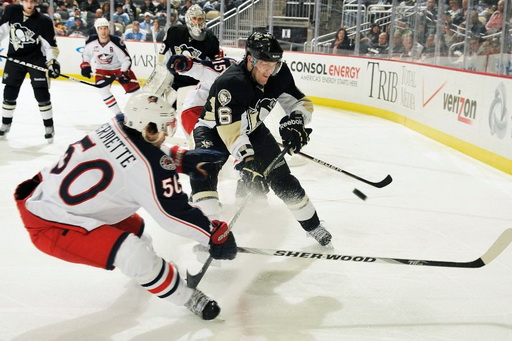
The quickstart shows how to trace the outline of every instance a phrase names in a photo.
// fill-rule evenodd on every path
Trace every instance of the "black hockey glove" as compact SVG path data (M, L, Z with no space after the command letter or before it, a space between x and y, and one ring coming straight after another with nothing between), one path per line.
M213 150L201 149L187 150L178 146L171 147L171 156L175 163L177 172L187 174L192 178L197 179L203 179L213 172L220 170L225 159L224 155L220 152Z
M263 175L259 168L259 164L253 159L252 159L248 161L243 161L236 165L236 169L241 172L240 173L242 181L245 183L250 192L253 192L259 194L265 194L269 192L269 187L266 180Z
M184 55L180 54L176 54L171 56L167 64L167 66L168 70L172 73L176 73L176 71L182 72L187 71L188 71L192 68L193 64L193 60L190 58Z
M92 69L90 64L88 62L84 62L80 64L81 72L81 73L83 77L90 78L92 73Z
M302 147L308 143L309 139L312 129L304 127L304 122L302 114L295 112L291 112L290 116L286 116L281 119L279 127L279 132L281 136L284 146L291 148L289 154L293 152L298 153Z
M231 260L235 258L237 254L237 246L234 235L229 230L229 228L226 222L216 220L212 220L211 225L210 247L209 251L212 258L216 259L220 259Z
M128 71L124 71L120 73L118 79L119 83L124 84L125 84L129 83L131 79Z
M48 70L48 76L52 78L58 78L60 74L60 70L61 70L59 62L55 59L52 59L46 63Z

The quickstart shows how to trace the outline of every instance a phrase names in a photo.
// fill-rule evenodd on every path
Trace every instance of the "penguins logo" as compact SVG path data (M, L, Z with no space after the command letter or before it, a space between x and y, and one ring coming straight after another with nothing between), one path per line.
M489 124L491 135L496 135L499 139L503 139L506 133L507 127L507 118L506 95L506 91L505 86L502 81L495 90L495 96L489 110Z
M15 50L22 48L26 45L35 44L36 40L32 37L36 34L34 32L21 25L20 23L15 23L10 26L10 39L13 46Z

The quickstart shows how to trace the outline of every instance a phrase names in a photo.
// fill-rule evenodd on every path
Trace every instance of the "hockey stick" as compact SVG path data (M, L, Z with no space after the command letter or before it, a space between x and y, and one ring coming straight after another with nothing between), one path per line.
M107 79L103 82L97 84L95 83L89 82L70 76L63 74L59 74L59 77L70 79L70 80L84 84L98 88L103 88L111 84L115 79L115 77L110 78L112 79ZM0 55L0 58L4 58L12 62L32 68L43 72L48 72L48 69L28 62L23 61L10 57L4 55Z
M113 78L115 81L116 77L114 76L106 75L95 73L91 73L91 76L98 76L106 79ZM131 79L130 82L142 84L146 84L146 82L144 81L135 79Z
M498 257L512 241L512 227L505 230L485 253L480 257L472 261L464 262L445 261L395 258L346 255L327 253L296 251L277 249L266 249L243 247L238 247L237 250L241 253L292 258L313 259L366 263L386 263L410 265L421 266L446 267L461 268L480 268L488 264ZM207 246L201 251L208 252Z
M378 182L373 182L365 179L358 176L326 162L309 155L302 152L296 153L316 163L327 167L331 169L342 173L358 180L367 184L378 188L382 188L388 185L392 182L392 178L389 174L382 180Z
M210 254L208 258L198 273L192 276L187 269L187 286L190 288L195 289L198 285L213 260L213 258ZM247 196L243 200L232 219L229 223L229 231L231 231L235 223L238 219L252 196L252 192L249 192ZM268 165L263 174L265 179L271 171L272 171L279 161L281 161L284 156L288 151L288 148L284 148L280 153L272 162Z

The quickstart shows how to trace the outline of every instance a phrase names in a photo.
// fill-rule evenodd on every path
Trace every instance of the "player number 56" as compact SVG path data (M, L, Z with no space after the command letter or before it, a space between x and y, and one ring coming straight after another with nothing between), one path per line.
M162 180L162 187L164 191L163 195L168 198L169 198L175 194L178 194L182 192L182 188L176 175L173 176Z

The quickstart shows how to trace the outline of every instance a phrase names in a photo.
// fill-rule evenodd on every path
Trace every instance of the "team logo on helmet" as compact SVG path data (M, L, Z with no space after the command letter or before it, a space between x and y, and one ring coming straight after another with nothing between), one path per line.
M148 103L157 103L158 101L158 97L156 96L149 96L147 97Z
M232 97L231 93L227 90L226 89L222 89L219 93L218 96L218 100L221 105L224 106L226 105L231 101Z

